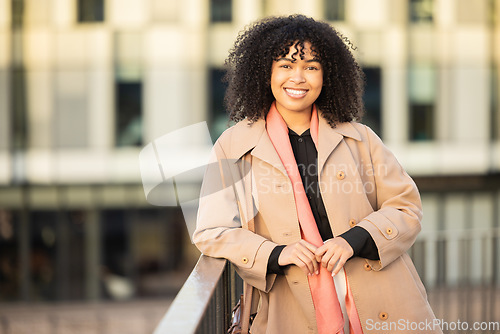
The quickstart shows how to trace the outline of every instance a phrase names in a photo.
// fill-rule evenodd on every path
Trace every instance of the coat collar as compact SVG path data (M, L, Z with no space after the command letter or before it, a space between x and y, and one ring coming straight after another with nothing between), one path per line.
M270 164L286 175L286 171L267 133L264 119L262 118L253 123L243 120L237 123L234 127L232 132L229 158L237 160L250 151L252 155ZM354 126L350 122L338 123L333 129L322 116L320 111L318 115L319 119L318 154L318 171L321 171L327 159L344 137L352 138L361 142L361 136Z

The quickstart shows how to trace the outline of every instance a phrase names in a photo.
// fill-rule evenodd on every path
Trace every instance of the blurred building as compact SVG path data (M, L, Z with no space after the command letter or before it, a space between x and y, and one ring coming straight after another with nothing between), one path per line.
M355 53L367 75L365 122L378 133L421 187L424 206L424 231L413 251L423 255L416 264L427 285L459 284L464 278L478 283L499 280L500 248L498 244L500 171L499 29L500 0L318 0L304 1L252 0L0 0L0 301L77 300L158 296L168 293L167 274L198 256L188 238L181 211L175 207L155 208L146 201L141 183L138 155L143 146L166 133L200 121L208 121L214 140L228 124L222 102L225 87L221 81L224 60L238 33L248 23L268 15L300 13L331 22L357 46ZM474 260L465 267L460 265L464 254ZM123 289L113 293L113 281L122 283ZM464 243L463 236L479 236Z

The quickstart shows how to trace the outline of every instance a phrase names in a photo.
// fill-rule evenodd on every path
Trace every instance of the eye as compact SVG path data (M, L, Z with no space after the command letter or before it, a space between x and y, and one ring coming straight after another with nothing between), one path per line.
M320 69L316 66L310 66L305 69L309 70L318 70Z
M285 68L286 69L291 68L291 66L287 64L282 64L284 65L280 65L280 68Z

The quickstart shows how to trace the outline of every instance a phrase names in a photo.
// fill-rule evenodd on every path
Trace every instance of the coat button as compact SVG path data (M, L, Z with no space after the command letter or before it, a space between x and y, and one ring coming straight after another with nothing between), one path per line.
M394 232L393 231L392 228L387 228L386 231L387 234L390 235Z
M337 177L339 180L343 180L345 177L345 173L344 171L340 171L337 173Z
M382 320L387 320L388 318L388 314L385 312L380 312L379 314L379 318Z
M248 258L247 257L243 257L242 259L242 263L245 264L249 263L248 262Z
M367 263L364 264L364 269L367 271L371 271L372 270L371 266Z
M354 227L356 224L356 220L354 219L350 219L349 222L350 227Z

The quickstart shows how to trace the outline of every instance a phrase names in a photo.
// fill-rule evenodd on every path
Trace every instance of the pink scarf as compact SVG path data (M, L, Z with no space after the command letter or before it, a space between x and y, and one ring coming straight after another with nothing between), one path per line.
M319 232L307 198L290 142L288 132L288 127L273 103L266 119L266 126L269 137L283 164L292 183L296 206L303 239L319 248L323 242ZM321 334L343 333L344 321L340 305L337 296L334 282L330 272L320 265L320 274L308 276L309 285L311 290L316 316L318 331ZM351 333L362 334L361 326L349 286L347 285L346 305ZM310 132L314 143L318 148L318 134L319 126L316 108L313 104L310 126Z

